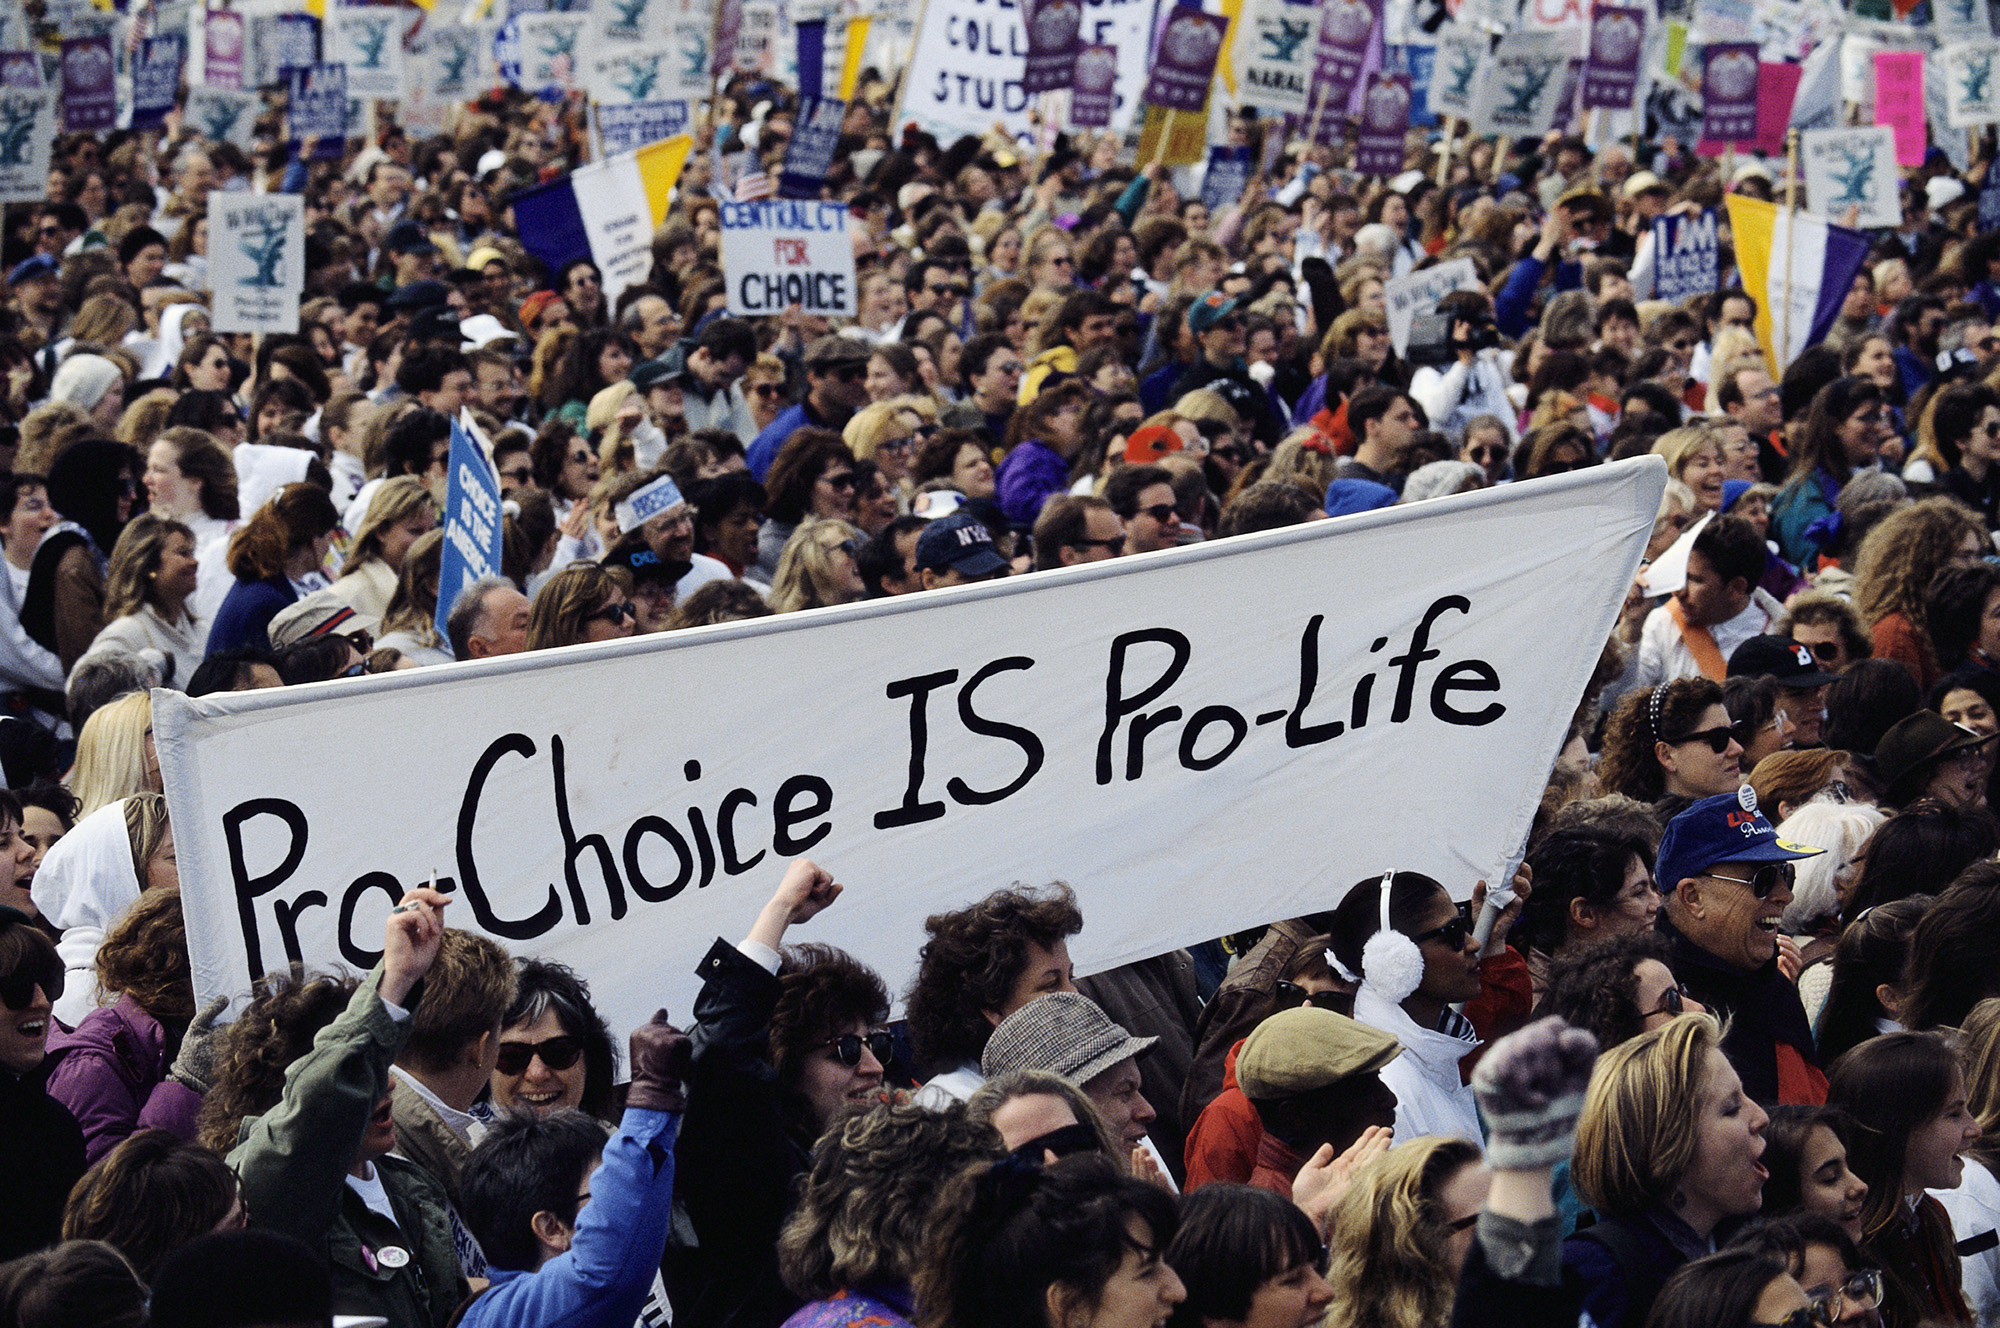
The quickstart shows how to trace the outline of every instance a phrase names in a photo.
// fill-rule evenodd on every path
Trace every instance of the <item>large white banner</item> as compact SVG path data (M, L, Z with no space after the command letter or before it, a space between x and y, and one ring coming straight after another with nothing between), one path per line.
M633 1027L663 1005L685 1020L699 983L695 966L714 938L743 936L791 858L808 854L848 887L840 902L796 935L848 948L901 992L913 972L925 917L1014 882L1070 881L1087 923L1071 947L1079 972L1093 972L1252 925L1331 906L1352 883L1391 868L1429 872L1462 897L1519 853L1550 767L1649 537L1666 472L1650 457L1452 498L957 589L567 649L262 692L153 696L153 726L174 825L198 995L232 994L285 963L372 965L388 908L434 873L454 901L446 919L585 973L615 1029Z
M1028 47L1020 6L1011 0L928 0L904 81L899 119L915 119L928 130L982 135L998 125L1017 135L1028 132L1030 96L1020 86ZM1118 54L1112 127L1131 126L1147 76L1151 35L1160 0L1099 0L1087 6L1078 39L1084 44L1114 44Z

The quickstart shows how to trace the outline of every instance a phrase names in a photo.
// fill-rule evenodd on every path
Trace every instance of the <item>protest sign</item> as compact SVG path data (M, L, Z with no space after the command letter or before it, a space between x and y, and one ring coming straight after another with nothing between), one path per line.
M142 39L132 57L132 99L131 128L149 128L159 126L176 103L186 53L185 38L181 33L174 32Z
M6 51L0 53L0 87L31 91L39 90L46 86L39 55L33 52Z
M1798 64L1760 62L1757 99L1755 150L1773 158L1786 154L1788 124L1803 70Z
M207 198L210 229L208 279L212 297L212 329L218 332L297 332L299 324L299 304L304 281L304 217L302 196L212 191Z
M243 86L245 48L245 20L243 15L231 10L211 9L201 6L194 9L195 21L201 25L201 49L203 53L201 81L211 86L231 90L240 90Z
M1947 123L1950 128L1961 129L2000 122L2000 79L1996 79L1996 56L2000 56L2000 43L1987 40L1978 42L1963 42L1944 47L1934 54L1935 76L1944 91Z
M1428 103L1428 93L1435 74L1436 49L1433 45L1414 43L1402 48L1404 64L1409 73L1411 94L1411 124L1429 129L1438 125L1438 116Z
M1240 199L1247 183L1250 169L1250 148L1246 147L1215 146L1210 149L1207 166L1202 179L1201 202L1211 216L1218 216Z
M614 47L607 53L594 55L587 64L585 83L590 97L601 106L660 101L664 96L661 87L670 56L667 52L639 50L627 47Z
M590 20L588 14L568 13L544 13L523 16L519 21L520 68L518 86L535 92L548 87L568 88L582 84L580 40L587 32Z
M1581 105L1586 109L1599 108L1631 111L1637 98L1640 68L1645 49L1646 9L1598 5L1592 12L1588 50L1585 62Z
M189 86L183 112L183 124L215 142L229 142L246 151L253 141L255 123L261 102L256 94L201 86Z
M1409 127L1410 107L1409 79L1407 75L1376 72L1370 76L1359 124L1356 169L1365 174L1393 175L1403 170L1405 159L1405 138Z
M1331 908L1350 885L1393 867L1430 874L1461 899L1519 855L1550 768L1652 532L1665 465L1651 456L1455 497L973 586L590 645L270 691L153 696L153 727L180 860L196 999L245 993L253 976L293 963L373 965L389 908L432 875L452 900L446 921L583 972L613 1027L634 1027L660 1006L689 1010L714 936L743 934L791 859L808 854L848 887L808 935L850 951L901 992L914 971L927 914L968 905L1008 881L1072 881L1089 926L1070 942L1078 973L1108 968L1247 927ZM359 782L339 763L295 759L336 746L398 753ZM708 695L727 678L722 704L660 706L643 698Z
M807 314L852 316L857 312L854 255L848 232L847 208L838 202L762 201L720 204L721 248L731 315L767 317L798 303Z
M1654 220L1652 228L1655 264L1654 297L1677 304L1692 296L1707 296L1717 289L1719 282L1719 247L1717 214L1710 208L1696 215L1663 215Z
M1932 14L1934 31L1941 40L1962 40L1985 41L1993 36L1986 0L1932 0Z
M469 100L481 90L487 57L482 50L482 40L488 36L487 30L479 26L442 25L430 33L426 58L429 75L429 91L434 98L447 102Z
M335 5L329 11L325 31L326 62L345 64L348 94L356 98L391 98L399 96L403 88L404 62L401 35L402 10L377 6Z
M1013 135L1029 132L1029 95L1021 81L1029 44L1016 0L933 0L925 5L904 79L897 123L912 118L928 129L984 135L998 123ZM1107 48L1116 60L1111 124L1122 129L1135 119L1138 91L1146 81L1156 0L1106 0L1090 6L1080 32L1085 45Z
M1483 290L1471 258L1459 258L1388 281L1384 290L1386 313L1393 346L1398 356L1406 355L1412 324L1417 316L1432 312L1442 297L1456 290Z
M1807 208L1814 214L1833 221L1842 218L1850 208L1859 207L1858 225L1866 227L1895 227L1902 221L1893 131L1884 125L1870 128L1811 130L1801 134L1800 149Z
M1555 116L1567 65L1579 46L1577 29L1554 29L1511 33L1502 38L1480 78L1470 115L1475 134L1517 137L1539 136L1549 131Z
M310 140L319 140L318 156L336 159L344 152L348 125L349 100L344 65L332 63L291 70L288 77L287 131L295 154Z
M1448 25L1437 34L1434 69L1427 100L1431 109L1439 114L1465 119L1470 117L1482 65L1487 61L1492 43L1484 31Z
M1977 204L1977 225L1982 231L2000 229L2000 170L1989 170L1982 185Z
M1141 127L1137 159L1149 163L1156 161L1168 166L1192 165L1203 160L1206 154L1209 116L1174 112L1155 106L1146 106Z
M320 62L319 21L312 15L304 12L254 15L249 26L249 85L260 87L284 81L287 70ZM473 25L454 30L473 32Z
M1870 250L1870 237L1864 232L1829 223L1818 217L1796 212L1781 215L1778 205L1734 193L1725 198L1743 288L1759 298L1753 331L1780 375L1805 349L1823 339L1850 292Z
M1705 47L1702 54L1703 140L1714 147L1712 155L1720 155L1726 145L1747 144L1756 138L1757 124L1758 48L1755 43L1713 43Z
M1024 92L1031 94L1066 90L1073 80L1075 62L1080 42L1082 11L1078 0L1024 0L1027 13L1025 32L1027 49L1021 85Z
M683 99L597 106L594 112L603 154L609 156L631 152L648 145L658 143L686 132L690 121L690 104Z
M57 93L52 87L39 90L0 88L0 203L31 202L45 199L49 186L53 143L57 133L56 117Z
M593 13L597 21L594 39L605 44L635 44L654 47L666 44L669 38L670 0L600 0Z
M0 0L0 52L8 53L31 52L36 49L33 31L20 0Z
M440 639L450 641L448 618L460 594L481 577L500 575L504 542L500 482L489 456L459 419L451 420L447 488L435 622Z
M1175 6L1163 29L1142 100L1147 105L1177 112L1197 112L1204 109L1228 25L1227 19L1184 4Z
M1914 167L1923 164L1927 142L1923 53L1914 51L1877 51L1874 56L1875 86L1874 124L1888 126L1894 130L1898 166Z
M792 136L787 146L778 183L778 192L781 197L796 199L815 199L820 197L836 150L848 103L838 98L801 98Z
M1075 79L1068 116L1069 125L1076 128L1100 128L1110 126L1114 117L1117 98L1114 90L1118 71L1118 54L1115 45L1086 45L1079 49L1074 73Z
M799 21L795 26L796 86L800 98L818 98L823 95L825 83L824 52L827 23L824 18Z
M1308 0L1245 0L1236 21L1230 56L1238 103L1277 113L1304 114L1309 108L1318 53L1318 36L1321 19L1320 9Z
M117 119L115 61L109 36L71 38L62 43L61 64L61 84L65 132L101 131L115 127Z
M1333 0L1324 11L1314 54L1314 82L1320 106L1327 108L1344 107L1359 82L1372 36L1381 20L1381 0Z

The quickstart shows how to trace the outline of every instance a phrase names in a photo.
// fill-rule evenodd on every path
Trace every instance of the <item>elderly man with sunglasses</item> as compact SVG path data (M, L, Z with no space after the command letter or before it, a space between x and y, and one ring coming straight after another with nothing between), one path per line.
M1656 874L1667 898L1656 925L1673 949L1669 964L1687 992L1725 1023L1723 1051L1743 1081L1745 1094L1760 1104L1823 1104L1828 1084L1817 1063L1810 1027L1794 983L1780 969L1779 918L1792 899L1793 863L1823 851L1780 841L1769 821L1758 812L1755 791L1746 784L1736 793L1701 798L1669 823L1658 852Z

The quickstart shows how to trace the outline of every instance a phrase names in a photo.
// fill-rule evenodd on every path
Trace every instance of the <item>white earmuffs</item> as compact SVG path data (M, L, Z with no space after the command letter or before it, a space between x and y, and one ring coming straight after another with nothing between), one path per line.
M1362 954L1362 981L1391 1003L1399 1004L1417 991L1422 982L1425 965L1421 950L1414 940L1394 929L1390 922L1390 901L1395 873L1393 869L1383 876L1380 886L1380 921L1378 931L1367 939Z

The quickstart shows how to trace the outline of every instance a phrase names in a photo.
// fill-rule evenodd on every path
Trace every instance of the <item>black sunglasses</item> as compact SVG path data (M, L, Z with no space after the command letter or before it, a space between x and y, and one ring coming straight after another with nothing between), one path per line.
M637 610L631 603L620 601L605 606L586 616L585 621L603 621L615 625L628 619L637 621Z
M501 1042L496 1065L499 1072L510 1075L521 1075L528 1069L532 1059L538 1056L549 1070L558 1072L572 1068L584 1053L583 1040L575 1036L561 1035L538 1043L516 1042Z
M1781 885L1789 889L1795 881L1795 868L1791 861L1763 863L1756 868L1748 879L1711 872L1702 873L1707 877L1748 886L1757 899L1766 899Z
M1138 509L1139 513L1149 516L1157 523L1164 524L1177 516L1176 508L1171 504L1157 504L1147 507Z
M821 479L834 489L854 489L857 485L857 480L852 472L834 475L822 475Z
M1416 934L1411 939L1419 945L1434 938L1454 950L1462 949L1472 930L1471 906L1469 900L1460 902L1456 905L1457 913L1453 919L1442 926Z
M784 389L782 383L768 382L762 382L752 385L750 391L761 397L775 397L780 395Z
M842 366L827 371L833 376L843 382L853 383L862 381L866 376L867 370L865 365L858 366Z
M1663 994L1660 1005L1653 1010L1645 1012L1645 1018L1655 1014L1665 1014L1671 1017L1679 1017L1686 1009L1684 1000L1689 994L1684 987L1677 985L1667 989Z
M1836 661L1840 653L1841 647L1839 643L1831 641L1809 642L1809 648L1817 659L1829 662Z
M1309 992L1292 982L1281 980L1276 983L1275 991L1277 1010L1288 1010L1306 1005L1341 1013L1342 993L1331 991Z
M1746 721L1740 721L1727 725L1691 733L1675 740L1669 740L1671 746L1700 741L1705 742L1715 754L1720 755L1726 751L1732 740L1747 748L1754 737L1754 728Z
M64 964L52 956L48 963L34 963L0 981L0 1001L10 1010L17 1011L25 1009L34 1002L35 991L38 986L52 1003L60 999L64 991L65 979Z
M877 1030L864 1035L846 1033L821 1045L832 1049L836 1060L844 1066L851 1068L859 1065L864 1046L880 1064L886 1067L893 1057L893 1036L885 1030Z

